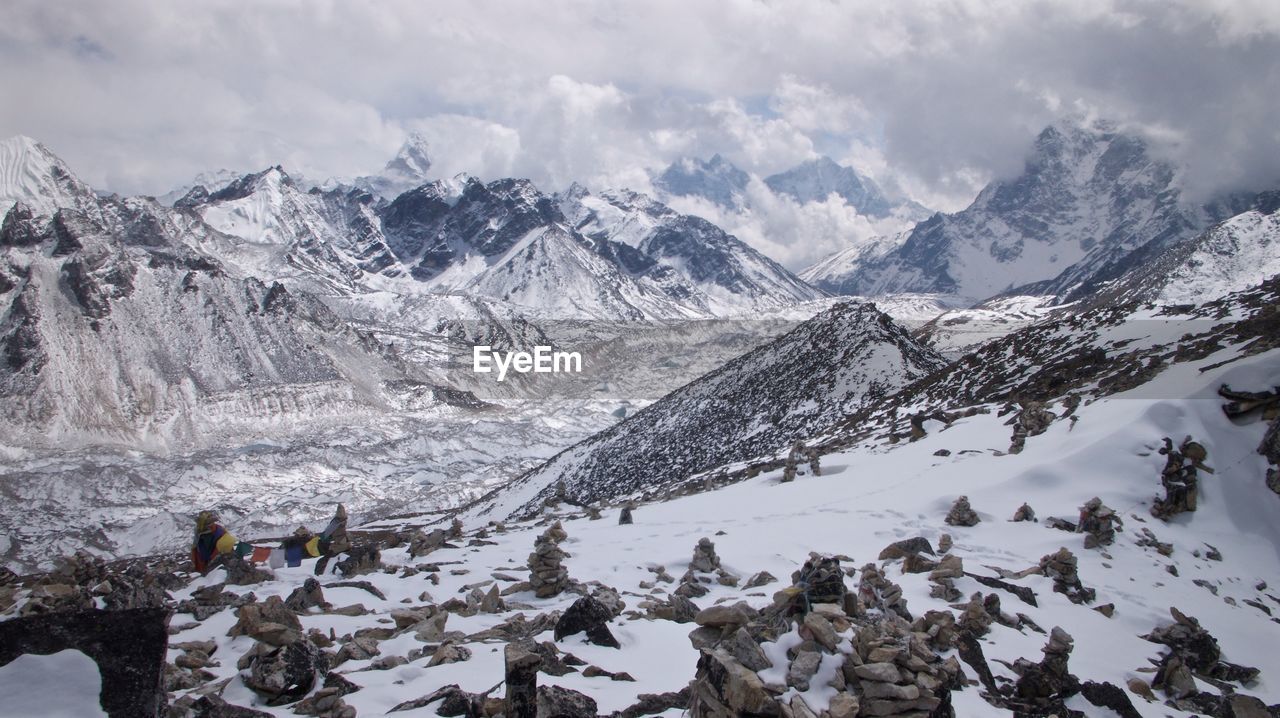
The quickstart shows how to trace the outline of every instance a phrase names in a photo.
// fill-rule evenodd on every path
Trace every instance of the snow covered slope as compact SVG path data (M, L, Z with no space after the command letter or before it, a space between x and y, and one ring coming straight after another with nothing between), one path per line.
M943 366L941 357L912 340L900 326L870 305L840 304L782 336L674 392L614 427L573 447L498 492L473 510L475 515L501 519L509 515L536 511L541 500L551 495L557 481L564 481L570 495L581 501L607 500L638 491L663 491L690 476L727 463L772 454L858 410Z
M376 213L375 197L362 190L340 187L324 191L305 191L279 166L244 176L208 196L187 196L175 204L180 210L193 212L218 232L200 247L244 273L272 280L279 280L322 293L345 293L362 290L379 281L379 274L392 277L404 274L384 238Z
M74 176L69 167L41 143L24 136L14 136L0 142L0 213L7 213L16 201L21 201L38 214L48 216L60 208L91 210L95 202L93 190Z
M814 286L837 295L856 296L861 288L857 280L858 273L862 266L876 262L900 247L910 234L908 231L892 235L872 237L822 259L799 272L800 277Z
M954 716L1009 716L1020 671L1041 660L1049 632L1059 627L1074 640L1064 668L1080 682L1109 683L1123 700L1123 713L1099 706L1079 693L1029 695L1064 702L1054 715L1165 717L1275 715L1280 662L1269 639L1276 627L1280 499L1261 480L1266 463L1256 452L1266 424L1228 419L1216 392L1220 384L1253 389L1280 384L1280 349L1261 322L1280 299L1280 282L1224 300L1207 314L1169 314L1138 325L1099 313L1085 323L1049 325L1022 338L1044 337L1055 347L1093 336L1119 358L1136 345L1160 354L1183 344L1176 358L1125 387L1094 386L1067 418L1066 407L1017 453L1008 453L1008 427L997 392L980 413L926 425L927 434L914 442L867 436L822 456L822 474L784 483L777 467L726 486L639 504L632 524L618 526L614 505L601 521L566 503L548 508L533 522L466 521L458 538L424 556L409 555L412 529L388 539L405 522L390 517L359 538L379 544L384 568L360 576L373 590L321 575L325 602L351 610L299 609L302 631L337 640L327 651L346 654L334 672L359 688L341 697L362 715L379 714L452 684L470 693L484 693L504 678L504 643L532 637L597 668L538 672L537 683L580 691L606 716L686 686L695 675L708 630L661 615L702 537L712 541L725 581L691 579L706 592L692 597L693 612L719 605L722 617L738 601L766 611L812 553L840 557L839 583L856 596L858 628L896 626L919 653L957 659L968 679L949 688ZM293 715L293 705L272 706L247 686L235 659L259 648L253 637L227 635L237 619L235 607L214 608L200 619L188 612L226 576L176 573L173 601L192 599L177 616L169 662L177 663L187 641L213 641L215 665L193 686L175 688L175 700L214 685L223 700L282 717ZM1198 509L1165 522L1149 514L1166 459L1157 452L1162 438L1188 435L1204 445L1211 473L1200 473ZM1174 624L1174 609L1198 621L1194 654L1258 669L1257 680L1224 679L1199 669L1164 690L1150 686L1170 649L1144 637ZM764 666L743 681L794 705L798 696L816 715L830 706L829 672L807 690L788 690L789 646L803 643L801 632L787 622L779 640L763 642ZM530 548L552 520L560 520L570 591L540 598L524 585ZM584 594L608 597L602 586L618 593L625 606L607 620L618 649L591 644L582 634L556 636L555 621ZM1050 516L1075 521L1081 505L1096 495L1120 520L1112 544L1086 549L1084 534L1052 528ZM306 563L247 586L221 585L230 597L287 598L314 575ZM1095 597L1074 603L1038 565L1064 548L1075 557L1077 578ZM1028 352L1007 377L1030 385L1031 395L1051 399L1084 386L1036 386ZM940 597L929 564L944 559L961 569L949 582L959 599ZM931 548L913 559L879 557L887 545L922 538ZM948 507L965 495L981 521L968 526L947 524ZM447 615L441 638L404 609ZM939 639L939 623L972 637L968 651ZM14 587L10 617L32 600L34 586ZM857 567L869 565L893 586L859 580ZM1038 513L1038 521L1009 521L1025 501ZM687 710L688 696L659 711L673 718ZM902 617L884 605L900 588ZM405 711L409 715L434 715L439 702ZM502 602L485 599L495 586ZM620 671L633 680L609 680Z
M1197 304L1219 298L1229 293L1242 290L1280 272L1280 191L1258 194L1251 208L1212 227L1194 239L1167 249L1150 258L1117 279L1101 287L1088 303L1093 306L1130 302L1149 302L1159 304Z
M1206 223L1202 211L1182 201L1173 167L1152 157L1143 141L1103 123L1089 128L1070 125L1051 126L1040 133L1022 174L1013 179L993 182L964 211L947 215L939 214L916 226L898 248L851 265L847 274L823 278L850 293L868 295L906 291L951 293L978 300L1019 288L1021 294L1063 295L1089 281L1094 275L1111 270L1133 251L1145 245L1164 246L1189 238Z

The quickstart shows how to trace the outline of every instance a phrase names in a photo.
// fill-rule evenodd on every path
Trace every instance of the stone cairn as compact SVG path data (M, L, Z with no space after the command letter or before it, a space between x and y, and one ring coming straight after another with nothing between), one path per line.
M883 572L873 562L862 566L858 592L858 597L862 604L870 609L876 609L885 613L891 613L907 621L911 621L912 617L907 608L907 602L903 596L901 587L887 578Z
M1096 597L1096 591L1084 587L1079 577L1077 568L1078 560L1067 548L1063 547L1056 552L1043 557L1037 568L1032 569L1031 573L1039 573L1053 580L1054 584L1054 591L1066 595L1073 603L1080 604L1092 602Z
M1097 497L1093 497L1080 508L1079 523L1076 531L1085 533L1084 548L1092 549L1112 544L1115 537L1117 525L1122 525L1118 516Z
M1235 664L1222 660L1222 653L1217 640L1193 617L1188 616L1171 606L1170 613L1174 620L1172 624L1157 628L1142 638L1166 646L1171 650L1161 660L1155 683L1157 688L1163 687L1170 697L1176 699L1185 697L1188 693L1181 689L1189 686L1192 691L1196 690L1194 681L1182 680L1178 673L1185 669L1188 673L1204 677L1213 681L1233 681L1241 683L1251 683L1259 676L1259 669Z
M946 554L939 562L937 566L929 575L930 586L930 596L949 602L953 602L959 599L962 595L955 585L954 580L963 577L964 573L962 558L954 554Z
M1014 695L1008 707L1024 711L1029 715L1048 715L1060 709L1063 698L1079 692L1079 681L1068 672L1068 661L1074 646L1074 639L1060 627L1055 627L1051 630L1047 645L1042 649L1043 657L1040 662L1034 663L1022 658L1017 659L1011 669L1019 676L1014 689Z
M803 441L796 441L790 450L785 460L784 469L781 482L786 483L794 481L797 474L798 465L801 460L806 454L806 449Z
M1158 452L1166 457L1166 466L1162 469L1161 480L1166 496L1156 499L1151 510L1152 515L1163 520L1175 515L1186 512L1193 512L1197 509L1198 489L1198 473L1200 469L1213 474L1213 470L1202 463L1207 457L1207 451L1204 446L1194 441L1188 435L1176 450L1171 439L1167 437L1163 438L1164 445Z
M1011 520L1013 522L1035 522L1037 521L1035 512L1025 501L1015 512Z
M955 502L944 520L948 525L957 526L970 527L979 523L981 519L971 507L967 496L960 496Z
M1011 439L1011 445L1007 453L1016 454L1023 451L1027 437L1043 434L1057 417L1053 412L1048 411L1042 402L1029 401L1022 403L1021 409L1010 422L1014 427Z
M534 551L527 557L530 574L529 584L538 598L547 598L558 595L569 588L570 582L567 569L562 565L563 560L570 556L558 546L567 536L560 522L556 521L542 534L535 539Z
M701 537L697 543L687 570L680 580L680 586L673 592L677 595L686 598L696 598L706 595L710 590L703 584L717 583L728 586L736 586L740 579L722 568L713 542L708 537Z
M690 715L696 718L727 718L750 715L845 718L858 716L951 717L950 690L959 687L961 672L957 658L942 659L931 646L931 635L915 629L892 612L865 616L857 607L857 599L845 590L838 560L815 556L797 572L798 583L775 594L774 604L758 612L744 604L711 607L699 613L690 640L701 654L691 692ZM762 647L794 631L802 640L785 654L782 666L771 661ZM801 693L815 689L820 675L833 692L826 706L807 704Z

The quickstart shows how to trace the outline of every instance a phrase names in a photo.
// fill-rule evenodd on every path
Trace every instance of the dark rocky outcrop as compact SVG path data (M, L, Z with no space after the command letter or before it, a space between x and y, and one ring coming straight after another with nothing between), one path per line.
M554 626L554 639L560 642L564 637L584 632L588 640L595 645L617 648L621 647L607 625L614 615L605 604L591 596L584 596L575 601Z
M102 678L101 705L111 718L149 718L161 715L165 702L162 684L168 641L167 625L171 614L167 608L136 608L109 612L93 610L71 613L56 613L15 618L0 622L0 665L6 665L22 654L49 654L68 649L79 650L97 662Z

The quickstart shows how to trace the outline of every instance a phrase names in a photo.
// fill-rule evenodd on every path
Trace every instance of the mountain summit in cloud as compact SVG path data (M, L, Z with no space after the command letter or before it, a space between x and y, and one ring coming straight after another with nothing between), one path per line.
M408 190L430 182L429 172L432 166L427 139L417 132L411 133L393 158L388 161L380 174L357 178L353 184L385 199L390 200Z

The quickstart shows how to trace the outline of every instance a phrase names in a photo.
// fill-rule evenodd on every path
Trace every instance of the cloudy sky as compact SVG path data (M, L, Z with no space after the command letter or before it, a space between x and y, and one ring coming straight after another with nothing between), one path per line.
M936 209L959 209L987 179L1016 172L1036 131L1063 115L1107 117L1146 134L1189 169L1196 192L1274 183L1280 175L1280 4L1272 0L1119 1L953 0L949 2L665 1L418 2L232 1L6 0L0 17L0 135L27 134L47 143L93 185L125 193L161 193L207 169L251 170L278 163L309 177L354 176L379 169L412 130L427 136L440 175L528 176L553 191L576 179L594 187L645 184L646 172L682 156L720 154L761 176L823 153L850 164Z

